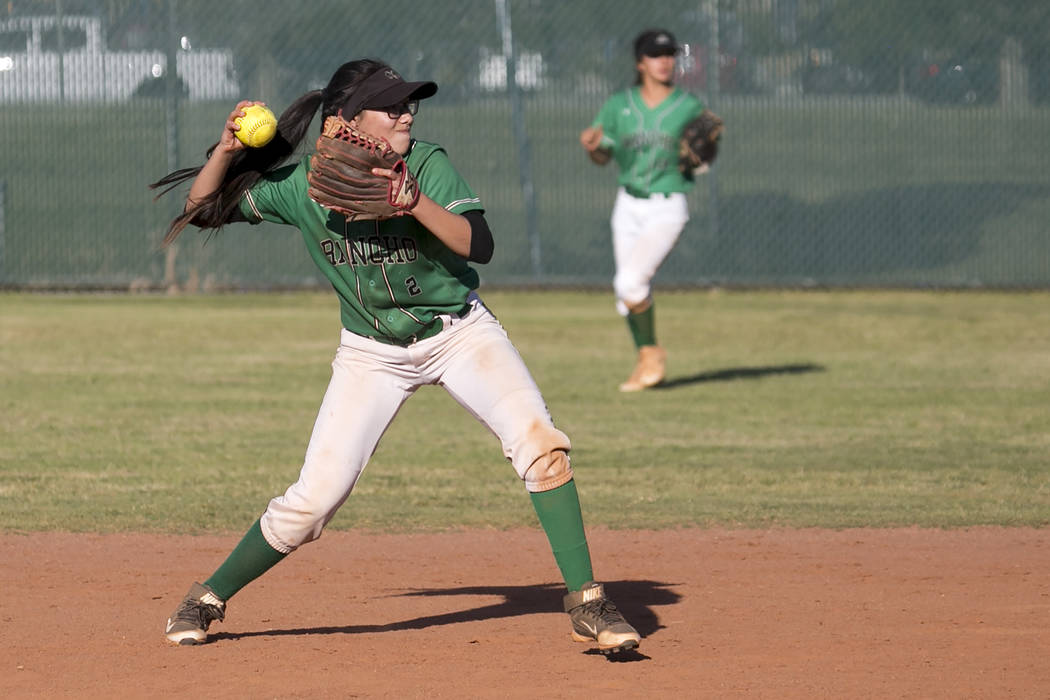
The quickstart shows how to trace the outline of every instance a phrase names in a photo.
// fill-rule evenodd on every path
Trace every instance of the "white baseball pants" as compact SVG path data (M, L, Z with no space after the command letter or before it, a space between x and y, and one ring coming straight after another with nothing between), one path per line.
M350 494L377 445L404 402L422 385L441 384L453 397L500 439L504 454L523 480L532 463L554 450L569 451L569 437L555 428L539 390L507 333L475 294L471 296L472 309L462 317L447 318L442 332L405 348L386 344L342 330L340 345L332 365L333 373L314 426L299 479L281 495L272 499L261 519L261 530L268 544L285 554L316 538ZM571 467L567 472L540 484L525 482L527 490L541 491L557 487L572 478Z
M628 315L628 306L634 306L648 299L651 294L651 282L661 264L673 248L689 218L687 197L683 192L667 195L655 194L646 199L630 196L622 187L618 191L611 217L611 224L616 271L613 283L617 310L623 316Z

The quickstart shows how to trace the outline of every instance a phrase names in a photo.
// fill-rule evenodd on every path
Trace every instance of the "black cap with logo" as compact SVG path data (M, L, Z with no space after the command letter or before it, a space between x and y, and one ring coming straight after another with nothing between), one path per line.
M342 110L343 119L351 119L363 109L379 109L400 104L406 101L423 99L433 96L437 91L437 85L431 81L407 82L393 69L385 68L365 78L347 101Z
M674 55L681 50L673 34L665 30L651 29L643 32L635 39L634 46L636 60L640 60L644 56L655 57L659 56Z

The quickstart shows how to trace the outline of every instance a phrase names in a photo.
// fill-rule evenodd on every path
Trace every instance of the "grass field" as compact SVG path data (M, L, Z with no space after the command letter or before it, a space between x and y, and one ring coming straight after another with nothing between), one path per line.
M898 526L961 527L980 524L1043 526L1050 522L1050 352L1050 293L789 292L668 291L658 296L658 329L670 356L667 386L634 396L615 390L633 362L628 337L607 293L492 290L484 294L533 371L557 423L574 440L573 458L588 524L621 528L700 526ZM185 296L0 294L0 531L240 532L295 478L338 340L338 312L331 294ZM428 386L408 402L383 441L357 489L330 527L402 531L535 524L531 506L495 439L439 389Z

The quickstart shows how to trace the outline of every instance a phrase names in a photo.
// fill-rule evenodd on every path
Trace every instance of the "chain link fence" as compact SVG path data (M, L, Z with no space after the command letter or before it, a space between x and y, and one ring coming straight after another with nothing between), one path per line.
M410 79L434 79L441 90L421 107L413 133L441 144L482 198L497 244L495 259L479 269L486 284L607 286L614 270L608 221L615 193L615 171L590 164L577 139L608 94L633 82L632 37L647 27L669 28L686 47L678 62L678 82L726 119L727 129L717 165L690 193L692 220L656 279L660 285L974 287L1048 287L1050 281L1050 17L1043 0L884 0L670 0L613 7L603 0L463 0L452 2L318 0L295 4L272 0L8 0L0 9L0 286L11 288L262 289L322 286L294 229L236 224L208 237L189 230L172 249L159 248L167 223L181 208L183 192L156 201L146 185L177 168L200 165L238 99L263 99L278 113L304 92L322 86L341 63L359 57L382 57Z

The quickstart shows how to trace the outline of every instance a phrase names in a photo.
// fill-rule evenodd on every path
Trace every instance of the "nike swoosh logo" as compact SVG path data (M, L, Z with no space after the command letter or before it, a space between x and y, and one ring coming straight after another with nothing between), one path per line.
M596 626L593 626L583 621L580 621L581 626L587 629L593 636L597 637L597 630Z
M170 632L173 626L173 621L169 618L167 622L166 629L166 633Z

